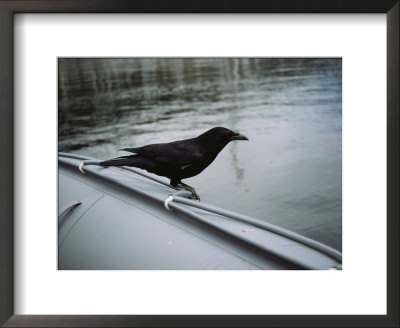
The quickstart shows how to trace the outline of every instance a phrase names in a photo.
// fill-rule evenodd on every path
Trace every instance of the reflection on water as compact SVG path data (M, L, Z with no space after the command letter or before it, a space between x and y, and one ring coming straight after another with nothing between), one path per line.
M184 181L196 188L203 201L265 220L318 240L341 250L342 223L341 216L342 201L341 190L341 136L342 130L341 59L262 58L196 59L150 59L92 59L59 59L59 151L71 152L104 159L123 154L117 149L129 146L141 146L149 143L164 142L193 137L215 126L224 126L247 135L251 142L233 142L226 147L212 164L202 174Z

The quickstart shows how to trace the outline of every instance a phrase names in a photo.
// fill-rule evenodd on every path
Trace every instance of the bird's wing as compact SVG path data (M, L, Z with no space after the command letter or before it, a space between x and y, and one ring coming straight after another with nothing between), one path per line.
M170 143L165 143L155 144L149 145L135 149L135 152L141 156L149 158L160 164L175 165L188 167L195 162L202 159L203 154L203 150L201 146L192 139L188 139L186 140L178 141Z

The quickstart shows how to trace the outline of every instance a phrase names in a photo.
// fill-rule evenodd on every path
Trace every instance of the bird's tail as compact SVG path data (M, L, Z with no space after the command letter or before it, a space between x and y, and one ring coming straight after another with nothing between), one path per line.
M120 149L118 150L130 152L133 153L137 153L139 150L139 148L122 148L124 149Z
M120 157L108 160L103 161L99 163L102 166L126 166L133 165L136 159L134 158L137 156L122 156L124 157Z

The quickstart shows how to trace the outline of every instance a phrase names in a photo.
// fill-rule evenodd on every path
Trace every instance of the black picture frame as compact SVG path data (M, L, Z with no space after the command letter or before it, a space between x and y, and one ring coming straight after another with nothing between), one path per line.
M73 0L0 0L0 148L2 153L0 157L0 322L6 327L140 327L161 326L184 327L212 326L281 327L399 327L399 155L399 7L399 0L274 0L270 1L252 0L208 0L196 1L174 0L93 0L89 1ZM133 315L14 315L13 280L13 194L14 190L13 97L13 18L15 13L385 13L387 17L387 257L387 315L300 315L291 316L273 315L241 316Z

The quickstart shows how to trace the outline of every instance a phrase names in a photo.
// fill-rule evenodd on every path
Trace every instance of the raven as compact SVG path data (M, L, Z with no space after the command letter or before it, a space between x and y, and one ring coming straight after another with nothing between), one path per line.
M140 168L157 175L166 177L170 179L170 185L176 187L190 191L194 199L201 200L194 188L183 183L181 179L189 178L199 174L208 166L212 163L218 154L230 141L237 140L249 140L243 135L223 127L215 127L202 134L195 138L188 139L165 143L152 144L141 147L119 149L135 154L103 161L99 163L102 166L128 166Z

